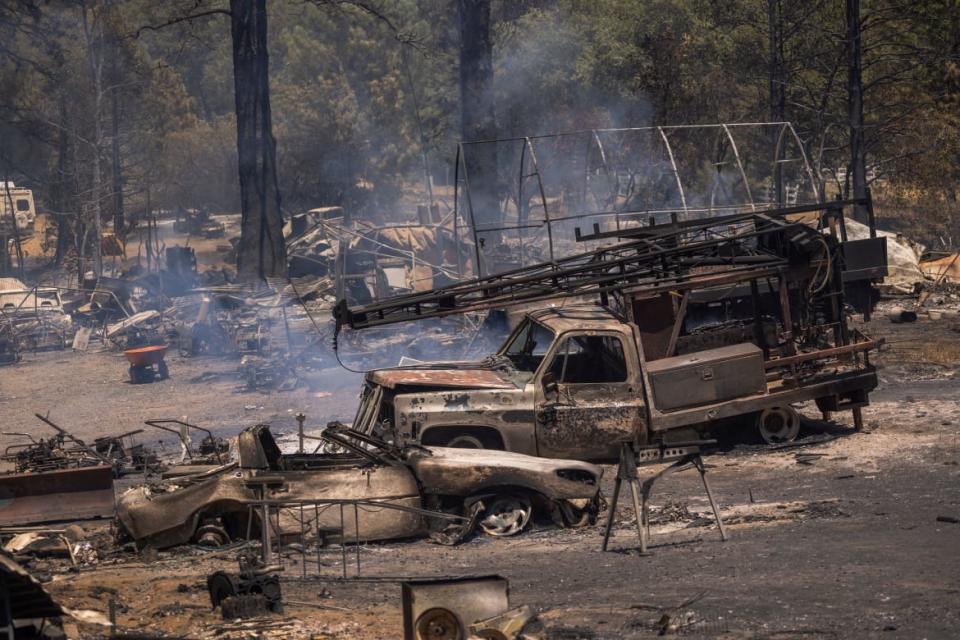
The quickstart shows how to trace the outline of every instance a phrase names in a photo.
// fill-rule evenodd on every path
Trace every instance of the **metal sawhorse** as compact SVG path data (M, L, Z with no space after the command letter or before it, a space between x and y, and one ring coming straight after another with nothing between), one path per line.
M649 496L656 481L671 472L683 470L690 464L699 472L705 491L716 519L722 540L726 541L727 537L718 507L712 496L706 477L704 464L702 460L700 446L715 443L709 440L639 447L631 443L622 443L619 464L601 550L606 551L611 533L622 483L626 481L630 485L633 507L636 517L641 553L646 555L649 536ZM666 462L671 460L675 462L641 483L637 473L638 467Z

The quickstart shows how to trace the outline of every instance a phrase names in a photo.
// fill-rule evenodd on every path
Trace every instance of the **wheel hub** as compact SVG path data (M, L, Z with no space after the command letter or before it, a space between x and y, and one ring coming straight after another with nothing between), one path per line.
M513 535L522 531L528 523L532 512L532 506L528 498L518 496L503 496L494 499L486 510L479 524L482 530L489 535L500 536L506 536Z
M416 626L417 640L463 640L463 632L459 620L450 610L442 608L434 608L426 611L417 619Z

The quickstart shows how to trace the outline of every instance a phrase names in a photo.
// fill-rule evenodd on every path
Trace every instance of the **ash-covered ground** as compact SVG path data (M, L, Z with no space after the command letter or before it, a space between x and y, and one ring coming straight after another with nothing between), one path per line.
M728 526L729 540L721 543L695 471L668 476L653 490L653 554L640 557L632 513L621 501L611 552L600 552L604 512L596 526L575 530L536 528L511 539L476 538L452 548L424 540L366 545L361 549L362 573L369 578L499 573L510 580L512 605L530 604L539 612L545 638L644 638L662 633L721 638L955 638L960 627L960 409L960 364L948 356L960 337L954 319L895 325L880 315L864 330L891 343L879 357L881 383L864 412L866 432L855 433L843 423L826 424L810 406L801 445L776 448L742 445L707 456L708 475ZM361 377L335 367L316 372L293 391L267 394L242 392L235 359L170 357L171 379L148 385L128 385L123 356L110 352L26 354L23 363L0 370L0 413L3 430L49 435L33 413L43 413L83 439L137 429L146 418L183 418L229 436L254 423L270 423L278 434L295 431L294 413L306 411L310 426L352 417ZM400 588L395 581L339 582L339 550L325 550L321 572L330 578L300 581L296 553L287 559L283 582L286 613L252 623L224 623L209 605L205 577L214 570L237 570L232 554L213 555L190 548L173 549L153 558L108 549L109 522L80 523L102 550L98 562L70 572L63 562L38 560L32 568L67 606L106 611L111 598L116 603L120 627L144 633L202 637L398 638L401 634ZM605 467L604 494L610 495L616 468ZM155 445L160 437L144 433L141 441Z

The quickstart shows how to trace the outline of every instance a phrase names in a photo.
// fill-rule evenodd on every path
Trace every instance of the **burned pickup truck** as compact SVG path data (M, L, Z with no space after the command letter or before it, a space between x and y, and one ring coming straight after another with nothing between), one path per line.
M117 512L121 530L139 544L162 548L193 542L217 546L258 533L262 525L256 501L310 502L307 512L293 508L279 510L279 521L269 520L275 536L300 536L302 518L311 535L320 532L329 539L385 540L425 535L439 523L429 513L471 514L476 525L489 535L511 535L521 532L535 516L546 516L566 526L579 526L594 521L598 506L601 468L584 462L546 460L513 453L415 446L397 447L332 423L323 432L324 439L337 447L337 453L281 454L267 426L257 426L241 432L238 443L239 460L199 475L179 478L162 487L132 489L118 499ZM361 502L344 522L338 503Z
M615 232L624 242L556 261L359 307L340 302L334 313L339 325L355 329L538 301L548 308L527 314L498 351L481 362L438 364L369 371L352 428L401 443L414 442L435 446L500 449L549 457L594 460L615 459L621 442L664 443L698 439L728 429L751 429L768 443L789 441L797 437L801 422L792 404L813 400L823 413L851 410L856 424L878 380L868 354L880 344L849 326L848 316L855 307L868 314L872 303L871 281L887 272L884 238L846 241L842 202L633 227Z

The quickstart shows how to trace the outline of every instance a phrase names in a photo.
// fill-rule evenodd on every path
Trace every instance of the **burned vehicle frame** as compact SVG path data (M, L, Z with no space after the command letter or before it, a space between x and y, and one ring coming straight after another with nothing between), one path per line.
M254 505L265 501L327 503L304 522L293 510L281 511L275 524L271 519L271 537L299 537L304 530L331 540L358 539L364 541L417 537L431 532L429 510L459 514L476 513L480 529L491 535L510 535L521 532L535 515L548 516L561 525L580 526L594 520L598 508L601 468L584 462L546 460L513 453L409 446L398 447L332 422L321 434L338 452L281 454L267 426L261 425L241 431L238 442L239 460L206 473L173 481L163 488L135 487L117 500L118 528L140 545L164 548L191 542L219 545L236 539L258 537L264 524ZM356 517L342 521L335 505L350 501L357 502ZM371 502L396 505L397 509L371 509Z
M51 349L65 349L72 334L72 321L70 316L65 312L59 289L54 287L34 287L30 288L0 290L0 324L8 328L0 331L9 335L6 339L16 343L16 351L29 351Z

